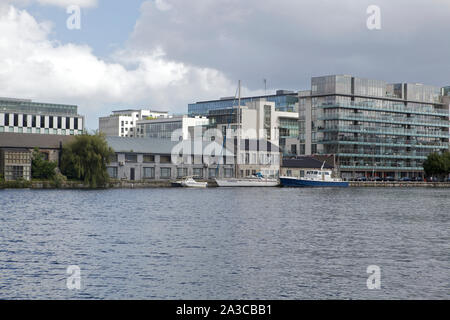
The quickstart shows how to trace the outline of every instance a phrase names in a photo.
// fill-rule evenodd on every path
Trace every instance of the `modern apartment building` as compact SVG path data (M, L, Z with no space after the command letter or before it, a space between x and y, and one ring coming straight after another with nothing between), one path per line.
M10 133L39 134L70 135L76 135L84 133L84 117L79 115L77 111L78 107L74 105L55 104L35 102L31 100L6 98L0 98L0 133Z
M275 109L278 111L297 112L297 104L298 100L297 93L293 91L283 90L278 90L275 95L269 95L249 97L245 97L241 98L241 106L245 105L250 102L261 100L264 100L275 103ZM235 97L225 97L218 100L204 101L193 103L188 105L188 116L208 116L210 111L230 108L238 106L238 99Z
M449 97L444 95L445 89L421 84L403 83L389 84L384 81L357 78L349 75L330 75L311 79L311 90L299 92L299 155L335 155L336 167L344 178L351 178L361 176L393 176L398 178L406 176L423 176L423 162L431 152L438 152L449 149Z
M140 109L140 110L129 109L127 110L121 110L113 111L111 115L107 117L103 117L99 118L99 131L107 136L135 137L139 136L137 132L137 122L141 120L150 119L166 118L169 116L167 112L147 110Z
M267 101L264 97L246 103L246 105L241 107L241 129L242 127L241 138L243 139L266 140L276 146L280 147L284 155L296 154L298 141L298 112L280 111L276 109L276 102ZM210 122L209 127L216 128L225 136L228 134L227 130L231 130L234 137L238 126L237 115L237 107L231 107L229 108L210 110L208 116Z
M137 137L144 137L173 140L186 140L201 137L209 122L207 118L199 116L191 117L184 115L182 116L171 116L164 118L158 118L143 120L137 122Z

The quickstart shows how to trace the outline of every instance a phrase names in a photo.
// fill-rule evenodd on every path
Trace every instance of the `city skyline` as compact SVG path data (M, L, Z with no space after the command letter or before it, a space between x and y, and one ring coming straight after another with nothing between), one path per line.
M267 1L258 7L251 1L245 4L234 1L217 1L206 6L199 0L187 5L181 1L172 0L144 1L114 1L76 0L72 1L32 0L3 0L0 4L0 37L3 42L0 63L4 71L0 76L0 82L5 84L0 96L14 97L59 103L77 104L86 118L86 127L92 130L97 128L97 118L119 108L145 108L167 110L174 113L185 113L189 103L234 95L238 78L243 81L243 96L261 95L265 93L263 79L267 80L267 93L278 89L297 90L307 89L310 77L331 74L354 74L362 78L381 79L391 82L417 82L438 86L448 85L445 73L446 58L450 50L440 36L450 27L446 17L450 11L450 4L434 1L425 3L398 1L394 4L383 0L375 3L381 10L381 30L369 30L365 24L370 16L366 10L372 3L365 1L350 5L350 0L338 5L328 0L319 5L311 1L304 1L300 4L284 1ZM80 30L66 27L73 13L67 13L68 5L78 5L80 9ZM316 17L319 12L322 19L311 20L308 15ZM434 16L433 21L420 19L424 16ZM216 17L215 22L204 21L209 16ZM440 45L440 50L426 50ZM208 28L203 28L202 23L208 23ZM415 33L407 33L412 27Z

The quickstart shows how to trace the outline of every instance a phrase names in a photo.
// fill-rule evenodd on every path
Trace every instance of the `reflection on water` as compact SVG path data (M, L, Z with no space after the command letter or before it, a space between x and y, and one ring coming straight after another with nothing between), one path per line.
M340 299L449 298L450 250L448 196L450 191L443 189L253 189L210 189L202 190L168 189L83 191L0 190L0 298L63 299L260 299ZM68 290L66 270L71 264L81 268L81 290ZM367 290L368 265L378 265L381 269L381 290Z

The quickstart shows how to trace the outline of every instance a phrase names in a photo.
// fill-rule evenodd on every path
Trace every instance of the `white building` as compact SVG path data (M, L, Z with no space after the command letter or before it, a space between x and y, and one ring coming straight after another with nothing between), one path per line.
M111 115L107 117L103 117L99 118L99 131L107 136L135 137L138 137L139 135L137 131L137 122L141 120L148 119L168 118L168 112L155 111L149 110L130 110L123 110L113 111Z
M295 149L298 142L298 112L277 111L275 108L275 102L266 101L265 99L258 99L258 100L247 102L245 106L241 106L240 112L241 114L241 139L266 140L272 144L278 146L282 149L286 148L289 152L293 149ZM237 127L237 107L224 109L211 110L209 114L210 123L210 127L214 127L221 131L223 135L227 134L227 130L232 130L232 136L236 136L235 130Z
M137 121L137 137L144 137L164 139L172 139L173 135L177 135L176 141L177 140L182 137L182 140L185 140L195 138L199 138L195 135L201 136L209 123L208 118L199 116L193 117L189 117L186 115L181 116L172 116L164 118L157 118ZM194 134L196 127L198 130L198 134Z

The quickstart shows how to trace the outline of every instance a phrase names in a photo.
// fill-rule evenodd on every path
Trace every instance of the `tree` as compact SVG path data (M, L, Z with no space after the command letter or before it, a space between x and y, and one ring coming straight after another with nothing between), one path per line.
M47 180L52 179L55 175L55 169L57 168L57 164L56 162L52 162L45 159L43 154L40 152L38 148L35 148L32 155L32 178L35 179L42 179Z
M450 152L447 151L441 154L437 153L432 153L428 156L423 165L426 176L437 176L442 179L446 175L450 174Z
M109 162L110 157L115 153L108 145L103 135L99 134L89 135L91 134L84 134L75 137L73 141L64 146L61 159L61 171L69 178L81 180L86 184L93 188L105 186L109 179L106 166Z

